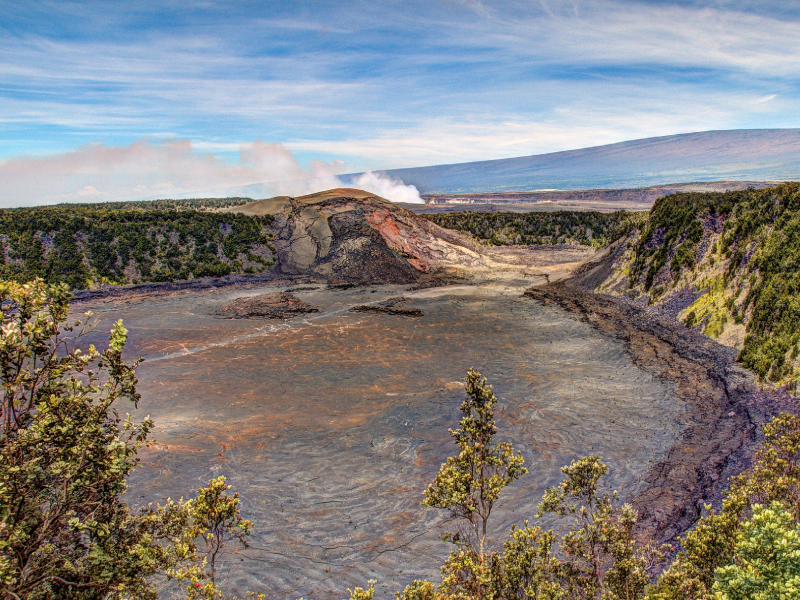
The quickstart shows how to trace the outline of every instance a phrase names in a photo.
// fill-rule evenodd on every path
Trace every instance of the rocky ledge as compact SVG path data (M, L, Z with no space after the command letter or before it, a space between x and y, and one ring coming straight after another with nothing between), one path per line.
M783 410L797 410L797 404L787 393L762 389L750 373L737 365L735 352L663 316L653 314L625 299L587 292L567 283L555 283L527 290L525 296L546 304L555 304L574 314L594 327L621 340L626 346L635 363L674 385L676 397L686 405L685 429L664 458L649 470L643 492L633 502L640 515L639 527L642 536L665 542L674 541L697 521L706 502L718 506L729 479L746 468L763 437L761 427L774 415Z

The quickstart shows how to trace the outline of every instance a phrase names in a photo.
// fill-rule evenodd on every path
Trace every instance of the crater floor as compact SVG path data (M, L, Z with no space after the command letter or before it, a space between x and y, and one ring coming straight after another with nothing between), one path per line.
M242 496L242 512L256 524L250 549L224 558L221 579L230 591L263 590L275 598L342 598L350 588L376 578L379 598L387 598L415 578L434 578L449 549L438 537L446 523L443 512L420 507L423 492L445 458L456 448L446 430L457 425L463 392L460 382L470 366L488 376L500 401L497 417L501 435L522 451L531 473L507 489L493 518L493 529L501 540L512 524L531 519L544 489L560 480L559 468L582 454L600 453L611 468L608 483L628 498L639 492L647 469L662 457L683 431L685 411L672 386L632 363L621 342L572 317L562 309L521 297L524 286L505 282L414 290L407 286L372 286L344 289L315 286L295 288L293 295L321 310L286 321L221 319L215 316L218 307L239 297L287 289L279 286L207 290L136 301L106 300L91 307L99 319L98 332L107 331L114 320L122 317L130 331L129 354L147 359L138 370L142 400L138 413L156 420L152 447L143 453L143 466L132 476L129 501L136 504L190 495L212 476L223 474ZM424 312L421 317L349 312L351 307L403 295Z

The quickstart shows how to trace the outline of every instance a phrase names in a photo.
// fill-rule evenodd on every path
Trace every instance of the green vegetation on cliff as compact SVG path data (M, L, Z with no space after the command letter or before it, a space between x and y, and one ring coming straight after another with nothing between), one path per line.
M70 205L66 206L0 210L0 278L25 282L39 277L50 283L66 283L72 289L81 289L105 283L117 284L182 280L235 273L259 273L272 265L274 254L270 247L272 218L226 213L179 210L108 208Z
M736 326L743 327L739 361L763 379L793 385L800 379L800 250L800 184L792 183L772 188L721 193L672 194L657 201L633 251L629 274L629 287L651 295L653 302L687 288L708 292L682 313L687 325L700 327L705 334L718 337L728 332L734 337Z
M800 520L800 416L784 412L763 428L766 439L755 455L752 466L733 479L725 493L721 510L714 512L706 505L705 514L683 540L683 549L660 578L648 596L648 600L702 600L716 598L721 600L799 598L800 594L800 542L797 531Z
M442 227L460 231L471 235L481 242L488 245L577 245L602 247L625 235L633 225L644 218L643 214L621 211L611 213L559 211L555 212L512 213L508 212L482 213L471 212L422 215Z

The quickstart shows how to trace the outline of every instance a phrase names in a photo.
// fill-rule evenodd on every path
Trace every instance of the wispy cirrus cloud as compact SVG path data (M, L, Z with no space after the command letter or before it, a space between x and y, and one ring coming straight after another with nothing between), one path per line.
M520 57L530 57L550 64L592 68L636 66L713 71L719 69L764 78L800 75L800 23L797 9L792 19L770 14L762 2L760 13L749 12L720 3L628 2L543 2L537 7L515 14L495 9L487 21L491 26L477 25L484 35L472 39L476 45L494 49L503 49ZM558 52L548 52L547 48L557 48ZM522 45L524 39L536 41Z
M0 9L0 157L66 152L93 141L124 148L143 136L161 140L192 139L195 148L220 152L228 164L239 164L238 146L254 139L275 140L292 149L303 165L313 158L346 161L354 171L492 158L558 150L647 136L716 128L800 126L800 6L793 1L767 5L753 1L622 1L524 2L520 0L379 3L318 1L298 3L224 2L31 2Z

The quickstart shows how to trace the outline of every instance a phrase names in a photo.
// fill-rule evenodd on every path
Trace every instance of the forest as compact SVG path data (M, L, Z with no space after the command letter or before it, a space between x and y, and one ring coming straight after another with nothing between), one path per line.
M0 210L0 279L27 281L38 277L49 283L65 283L72 289L83 289L105 284L125 284L169 281L222 276L234 273L260 273L274 263L274 248L270 245L272 216L252 216L169 207L169 201L156 201L145 206L128 207L128 203L114 203L106 205L74 205Z
M442 227L457 230L472 236L483 244L492 245L579 245L597 247L603 247L625 235L633 227L644 219L644 214L622 211L610 213L556 211L558 212L531 212L527 213L497 212L488 213L470 212L433 214L422 215Z

